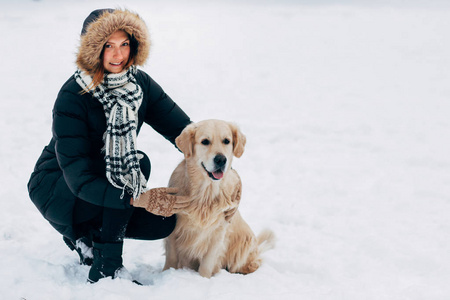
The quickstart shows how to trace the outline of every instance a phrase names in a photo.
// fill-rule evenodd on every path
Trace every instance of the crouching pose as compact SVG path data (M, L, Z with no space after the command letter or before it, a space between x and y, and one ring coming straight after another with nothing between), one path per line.
M60 233L69 248L78 252L82 264L91 265L88 278L91 283L105 277L119 277L127 273L122 263L123 238L151 240L165 238L173 231L176 221L174 214L182 211L190 204L187 198L176 195L176 189L157 188L146 191L146 186L151 170L150 159L142 152L137 150L136 138L144 121L173 144L175 139L190 122L189 118L148 74L136 68L146 62L150 45L147 28L143 20L136 14L126 10L104 9L93 11L84 22L76 62L78 68L62 87L57 97L53 110L52 137L50 143L45 147L36 164L28 184L30 198L50 224ZM133 206L134 199L139 199L138 204L146 209Z

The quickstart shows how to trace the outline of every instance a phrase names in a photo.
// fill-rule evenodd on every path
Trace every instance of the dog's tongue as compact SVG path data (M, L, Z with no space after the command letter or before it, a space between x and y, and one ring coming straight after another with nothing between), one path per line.
M217 171L216 171L212 173L215 179L221 179L223 176L223 172L219 170Z

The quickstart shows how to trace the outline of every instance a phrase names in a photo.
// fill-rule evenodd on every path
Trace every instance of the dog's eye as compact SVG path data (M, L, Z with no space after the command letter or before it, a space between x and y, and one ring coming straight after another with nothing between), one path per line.
M208 139L204 139L200 142L204 145L209 145L210 143L210 141Z
M225 144L226 145L230 143L230 140L226 138L223 140L224 145Z

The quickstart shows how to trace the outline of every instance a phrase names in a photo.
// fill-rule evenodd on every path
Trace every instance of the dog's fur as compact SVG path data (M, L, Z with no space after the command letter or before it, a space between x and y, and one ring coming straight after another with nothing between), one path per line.
M185 158L174 171L169 182L169 186L179 188L179 195L186 195L191 197L193 204L185 213L178 214L176 227L171 235L165 240L166 254L166 260L164 270L171 268L190 268L198 271L201 276L209 278L222 269L226 269L230 272L246 274L254 272L261 264L260 252L274 247L274 235L268 229L256 237L237 209L241 194L241 181L239 175L231 166L233 156L239 157L243 154L246 141L245 137L235 125L224 121L216 120L207 120L201 122L188 125L176 140L177 147L184 153ZM233 210L237 211L228 221L225 217L228 213Z

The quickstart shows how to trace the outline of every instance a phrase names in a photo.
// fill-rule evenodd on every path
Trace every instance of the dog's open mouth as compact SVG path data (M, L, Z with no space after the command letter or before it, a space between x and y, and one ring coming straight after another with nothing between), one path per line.
M210 178L214 180L218 180L222 179L224 174L222 170L220 169L215 170L217 171L210 172L207 170L203 163L202 162L202 166L207 173Z

